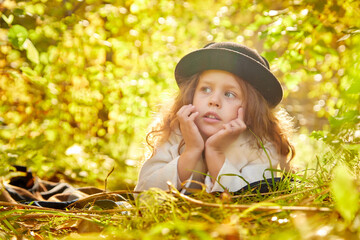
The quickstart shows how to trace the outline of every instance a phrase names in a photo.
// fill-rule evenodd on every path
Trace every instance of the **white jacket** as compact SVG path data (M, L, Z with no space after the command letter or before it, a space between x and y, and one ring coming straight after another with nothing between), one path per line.
M224 164L219 172L217 180L220 178L221 186L217 181L213 184L210 177L204 175L196 172L205 173L206 167L203 160L198 162L194 170L197 171L192 174L189 180L195 180L205 184L207 192L220 192L224 191L222 185L231 192L239 190L248 184L243 179L237 176L220 176L226 174L238 175L242 177L249 183L261 180L265 178L271 178L271 173L268 169L276 169L278 164L284 156L279 155L276 150L274 145L268 142L264 143L265 148L270 158L270 160L264 150L257 146L255 137L248 131L244 131L237 140L228 147L225 154L226 158ZM138 182L135 188L136 191L147 190L152 187L156 187L164 190L168 190L167 180L169 181L179 190L181 190L181 183L178 176L177 167L179 157L178 148L182 139L181 135L177 135L173 133L168 140L156 150L153 156L144 163L140 171ZM190 181L184 186L199 189L200 185ZM184 147L181 148L180 153L183 151ZM276 177L276 172L273 173Z

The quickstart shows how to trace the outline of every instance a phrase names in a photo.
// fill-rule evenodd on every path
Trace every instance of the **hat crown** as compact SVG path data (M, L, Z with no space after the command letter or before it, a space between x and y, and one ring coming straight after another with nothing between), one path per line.
M179 86L183 83L189 80L189 77L206 70L214 69L226 71L234 74L250 84L262 95L271 107L275 107L281 100L283 95L283 91L279 81L270 71L269 63L257 51L240 44L231 42L221 42L217 43L211 43L200 49L187 54L178 63L175 70L175 77Z
M270 69L269 66L269 64L265 58L260 55L257 51L240 44L235 43L231 42L221 42L217 43L210 43L204 46L204 48L223 49L231 50L241 54L245 55L250 58L258 62L268 69Z

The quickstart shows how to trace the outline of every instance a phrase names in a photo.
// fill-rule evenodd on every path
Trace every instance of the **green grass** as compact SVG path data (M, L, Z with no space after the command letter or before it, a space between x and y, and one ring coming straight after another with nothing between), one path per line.
M110 210L102 210L95 206L85 209L70 209L66 211L60 211L21 206L14 204L0 207L0 239L11 239L24 237L28 239L356 239L360 238L360 217L359 208L360 198L359 169L356 165L359 161L359 155L350 155L346 152L338 151L324 145L320 146L317 142L309 144L305 138L306 142L297 141L298 157L294 162L299 163L299 157L307 156L313 159L306 162L303 166L289 176L297 181L284 181L275 191L265 194L247 192L241 195L236 196L226 193L217 196L201 191L185 197L169 185L170 192L154 189L141 193L139 198L134 201L129 201L131 208L122 208ZM318 152L311 156L306 152ZM305 153L299 151L303 146ZM350 160L347 156L354 156Z

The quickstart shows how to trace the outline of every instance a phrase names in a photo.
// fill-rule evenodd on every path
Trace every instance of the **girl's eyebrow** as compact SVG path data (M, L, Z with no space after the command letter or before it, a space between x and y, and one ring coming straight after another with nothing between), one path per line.
M231 84L225 84L224 88L225 88L230 90L239 91L241 92L241 88L239 86Z
M201 80L203 81L200 80L198 84L203 84L212 85L213 83L211 81L207 80Z
M236 90L241 91L240 87L236 85L232 84L225 83L225 88L233 90ZM211 86L215 84L216 83L211 82L213 81L207 80L201 80L203 81L199 81L198 85L207 85Z
M239 87L234 85L229 84L224 86L227 88L239 90L241 89Z

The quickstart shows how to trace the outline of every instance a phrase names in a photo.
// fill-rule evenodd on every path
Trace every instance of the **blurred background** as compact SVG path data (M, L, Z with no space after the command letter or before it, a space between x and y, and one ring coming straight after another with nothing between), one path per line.
M0 175L8 175L12 164L26 165L41 178L52 180L63 180L74 184L103 186L107 175L114 169L107 181L110 189L132 189L137 179L137 174L145 148L145 136L149 125L165 102L178 90L174 78L174 69L177 62L182 56L211 42L230 41L241 43L253 48L269 60L272 72L282 81L285 93L281 107L286 109L294 119L296 130L292 139L297 149L297 155L293 163L301 169L307 168L322 155L344 152L350 160L359 155L360 129L360 76L360 1L344 0L301 0L269 1L202 0L182 1L158 0L51 0L30 0L24 1L2 0L0 4Z

